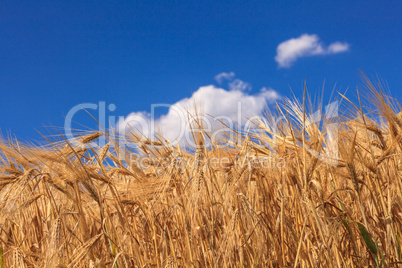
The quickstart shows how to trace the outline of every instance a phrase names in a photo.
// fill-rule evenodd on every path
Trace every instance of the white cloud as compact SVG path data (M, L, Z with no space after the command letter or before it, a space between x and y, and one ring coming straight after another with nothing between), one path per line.
M277 54L275 57L276 62L277 62L279 67L283 68L287 68L291 66L298 58L316 55L323 55L334 54L344 52L349 50L349 44L345 43L338 42L331 43L327 48L322 44L318 36L314 34L310 35L308 34L304 34L299 37L287 40L279 44L277 48Z
M229 89L232 90L241 90L239 91L251 90L251 86L250 84L239 79L236 79L229 83Z
M267 103L272 103L279 98L279 94L274 90L270 88L262 88L259 93L252 95L236 87L231 90L227 90L210 85L201 87L189 98L185 98L171 105L163 104L154 105L156 111L162 107L168 107L168 112L160 117L153 119L151 114L144 112L133 112L126 117L119 120L116 127L122 132L132 129L139 130L147 137L152 137L155 131L162 134L164 137L173 142L176 140L181 144L192 145L191 133L187 117L195 114L195 107L205 115L204 125L204 129L210 132L216 130L216 126L220 125L218 119L230 126L234 126L238 123L244 125L250 117L261 115L266 107ZM215 119L206 115L213 115Z
M229 81L228 85L230 90L238 90L242 91L247 90L251 90L251 85L248 83L239 79L233 79L235 78L235 74L232 70L231 72L223 72L218 74L214 77L218 84L222 84L225 80Z
M225 80L231 81L235 77L235 73L232 71L230 72L223 72L218 74L214 77L215 79L218 83L219 84L223 84L221 83Z
M337 53L344 52L349 50L349 45L347 43L335 42L328 47L328 53Z

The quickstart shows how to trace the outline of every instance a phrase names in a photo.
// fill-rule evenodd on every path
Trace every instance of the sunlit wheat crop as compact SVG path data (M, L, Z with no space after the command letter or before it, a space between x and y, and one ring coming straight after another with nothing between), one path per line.
M339 117L325 118L316 122L308 115L321 108L309 104L308 97L299 101L286 99L277 105L275 113L283 119L273 127L271 120L254 122L259 131L233 129L230 143L223 138L211 141L208 133L194 132L197 148L190 150L160 138L154 141L145 139L138 133L133 133L126 138L132 146L118 147L116 136L108 132L87 133L74 141L67 141L60 135L59 139L40 146L27 145L14 140L1 140L0 145L0 267L398 267L402 265L401 239L402 225L402 118L398 104L385 95L381 87L366 81L367 88L359 92L369 98L358 97L355 103L340 94ZM109 142L100 147L91 144L102 136ZM338 135L330 135L330 128Z

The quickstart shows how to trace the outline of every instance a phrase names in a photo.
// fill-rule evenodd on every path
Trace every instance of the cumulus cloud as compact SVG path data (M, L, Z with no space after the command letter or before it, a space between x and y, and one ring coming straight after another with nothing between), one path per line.
M145 137L152 138L155 132L161 134L172 142L176 141L182 144L188 145L192 145L191 132L188 119L190 115L194 115L198 112L202 111L203 116L204 130L208 132L212 132L217 129L217 125L221 125L219 121L223 122L229 126L234 126L238 123L244 126L250 117L261 115L268 103L272 103L279 98L279 94L274 90L270 88L262 88L258 94L249 94L242 89L244 87L234 87L230 90L226 90L212 85L201 87L188 98L185 98L171 105L165 104L154 104L152 108L156 111L162 108L168 108L167 113L159 117L154 117L153 112L149 113L145 112L134 112L123 118L118 121L117 126L120 132L126 132L132 130L141 131Z
M312 35L304 34L299 37L287 40L279 44L277 48L277 53L275 59L279 67L284 68L289 68L298 58L317 55L323 55L334 54L344 52L349 50L349 44L340 42L336 42L332 43L327 47L324 46L317 35L313 34Z
M223 72L218 74L214 77L215 79L218 83L219 84L223 84L221 83L225 80L231 81L235 77L235 73L232 71L230 72Z

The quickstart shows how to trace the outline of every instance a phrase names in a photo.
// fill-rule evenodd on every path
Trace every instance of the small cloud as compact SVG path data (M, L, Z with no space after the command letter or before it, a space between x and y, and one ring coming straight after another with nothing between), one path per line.
M236 79L230 83L229 84L229 89L232 90L238 90L240 91L251 90L251 85L248 83L239 79Z
M331 54L332 53L339 53L344 52L349 50L349 45L346 43L336 42L334 43L333 43L329 46L327 51Z
M235 76L235 74L232 70L231 72L223 72L218 74L214 77L215 79L218 83L219 84L223 84L221 83L225 80L232 81Z
M322 44L318 36L314 34L310 35L308 34L304 34L299 37L287 40L279 44L277 48L277 55L275 56L275 60L280 68L288 68L299 58L310 56L319 55L325 55L341 53L349 50L349 44L340 42L339 41L332 43L327 47Z
M214 77L218 84L221 84L226 80L230 82L229 84L228 82L229 90L241 90L239 91L251 90L251 85L248 83L239 79L233 79L235 78L235 74L232 70L231 72L223 72L218 74Z

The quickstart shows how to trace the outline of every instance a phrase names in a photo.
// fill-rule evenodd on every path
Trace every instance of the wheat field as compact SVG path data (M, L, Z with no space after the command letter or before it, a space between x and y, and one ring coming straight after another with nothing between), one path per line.
M68 141L61 136L42 145L27 145L12 139L2 139L0 143L0 267L402 267L401 239L402 225L402 116L399 105L385 94L381 86L366 80L365 99L358 94L358 101L353 103L346 96L340 95L339 117L335 118L328 117L316 122L308 115L321 107L313 107L308 98L298 101L288 99L277 105L276 113L283 118L275 127L267 121L254 122L259 131L233 129L231 143L223 138L211 141L208 133L193 132L198 147L189 151L164 139L148 140L133 132L127 139L137 149L119 148L115 134L107 132L85 133L74 141ZM107 143L99 148L92 144L101 137L106 137Z

